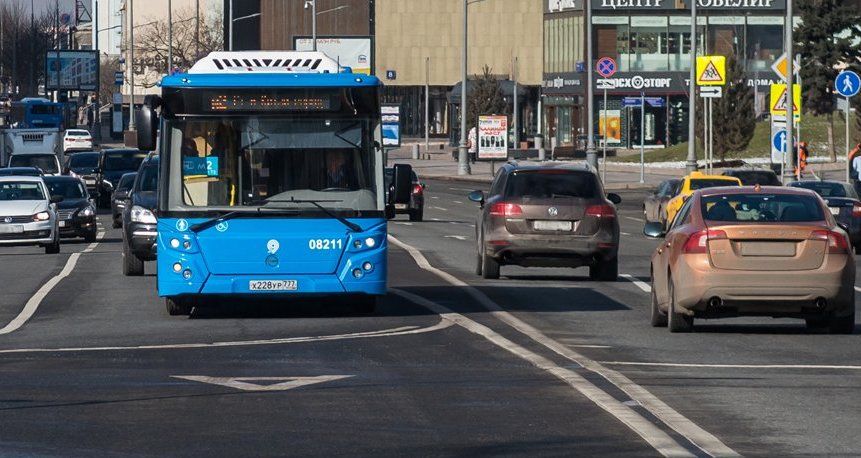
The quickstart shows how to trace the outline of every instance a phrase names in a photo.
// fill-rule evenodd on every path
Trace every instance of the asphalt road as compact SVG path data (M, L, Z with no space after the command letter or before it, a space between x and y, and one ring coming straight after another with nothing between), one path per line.
M120 232L106 228L98 244L67 243L59 255L45 255L39 248L0 247L0 455L82 456L173 455L633 455L860 455L861 370L858 341L861 335L839 336L807 333L802 322L753 318L699 322L694 334L678 335L648 326L648 257L656 243L642 237L641 193L624 193L619 217L623 229L619 282L589 282L586 270L502 268L502 279L486 282L473 274L475 206L465 198L472 185L454 182L430 181L424 223L410 223L402 216L390 224L390 292L374 315L364 316L339 303L226 303L214 310L197 311L189 318L169 317L156 293L154 276L127 278L120 275Z

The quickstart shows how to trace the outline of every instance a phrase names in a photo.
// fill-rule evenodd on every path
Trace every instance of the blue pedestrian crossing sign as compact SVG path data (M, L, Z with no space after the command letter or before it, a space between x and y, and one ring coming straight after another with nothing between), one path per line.
M842 97L853 97L861 91L861 77L853 71L846 70L837 75L835 82L835 89Z
M772 146L774 150L783 153L785 153L787 149L787 134L786 130L779 130L773 135L772 140Z

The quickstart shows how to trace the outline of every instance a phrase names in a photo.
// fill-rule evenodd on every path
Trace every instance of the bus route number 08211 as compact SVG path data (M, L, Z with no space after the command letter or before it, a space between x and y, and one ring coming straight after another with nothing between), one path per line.
M310 250L341 250L343 247L343 241L340 239L309 239L308 245Z

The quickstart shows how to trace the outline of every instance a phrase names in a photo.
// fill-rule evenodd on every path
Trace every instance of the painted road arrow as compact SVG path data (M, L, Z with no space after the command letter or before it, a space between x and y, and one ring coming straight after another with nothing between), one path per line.
M333 381L353 377L350 375L334 375L307 377L217 377L194 375L171 375L172 378L187 380L203 383L223 386L245 391L283 391L308 385Z

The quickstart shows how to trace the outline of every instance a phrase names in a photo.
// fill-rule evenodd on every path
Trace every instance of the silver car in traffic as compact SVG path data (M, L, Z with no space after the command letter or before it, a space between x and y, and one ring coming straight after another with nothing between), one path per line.
M0 178L0 245L39 245L45 247L45 253L59 253L59 234L56 204L63 200L61 196L51 196L47 187L41 177L10 176Z

